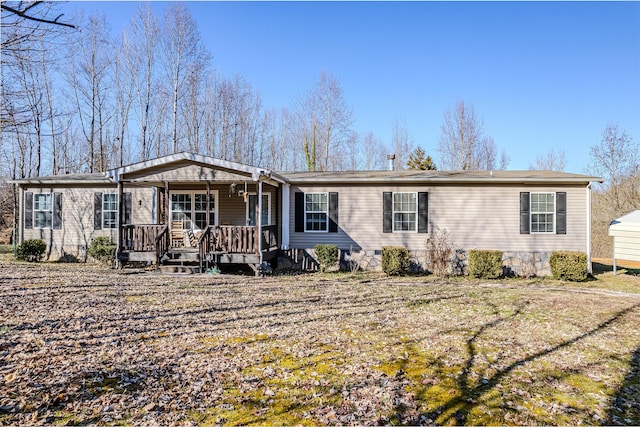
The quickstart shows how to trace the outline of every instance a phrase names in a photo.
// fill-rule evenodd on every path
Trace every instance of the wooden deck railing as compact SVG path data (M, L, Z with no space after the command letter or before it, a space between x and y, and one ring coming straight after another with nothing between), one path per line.
M273 250L279 248L277 236L277 225L271 225L269 226L262 226L262 250Z
M200 259L204 259L208 254L216 252L223 253L248 254L259 254L260 247L258 238L262 238L262 250L267 251L278 249L277 226L263 226L259 235L256 226L208 226L198 238L198 244L200 255ZM170 234L168 225L137 225L126 225L122 227L122 236L121 247L122 251L143 252L155 252L158 262L170 247Z
M155 241L156 249L156 265L159 265L161 259L168 250L170 243L170 239L169 226L165 225L164 227L156 237Z
M259 249L258 244L256 227L248 226L212 226L209 234L213 239L212 251L227 253L240 253L245 254L258 253Z
M166 227L166 225L146 224L136 224L134 225L126 225L122 226L122 240L120 246L123 251L150 252L155 252L157 248L157 238Z

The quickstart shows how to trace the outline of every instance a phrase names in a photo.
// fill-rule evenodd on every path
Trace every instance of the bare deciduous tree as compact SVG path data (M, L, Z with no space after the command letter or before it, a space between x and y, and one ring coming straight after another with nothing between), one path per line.
M626 131L619 129L617 125L613 124L607 126L602 135L600 143L592 146L590 151L591 157L590 170L593 174L604 178L604 188L609 195L612 211L616 215L623 213L634 201L629 191L623 184L631 178L640 174L639 151L638 145Z
M318 80L306 94L299 99L297 104L298 126L301 141L308 147L307 152L310 158L314 159L307 167L311 170L320 170L339 169L343 167L343 159L340 154L343 145L348 143L351 133L351 127L353 123L353 112L346 102L343 90L337 77L322 71ZM317 150L313 150L314 140Z
M406 122L403 120L395 119L392 126L392 137L391 146L392 150L395 155L395 162L394 166L396 170L401 170L406 168L407 163L410 153L413 149L413 138L410 136Z
M131 25L125 32L123 38L123 45L124 57L127 68L134 81L135 86L135 113L140 131L138 136L140 143L140 160L147 160L150 156L151 152L149 131L152 126L150 122L152 115L152 96L157 66L157 55L160 26L148 3L142 3L137 10L131 21Z
M443 169L457 170L502 169L506 168L508 161L508 156L503 152L498 164L498 152L493 138L484 135L484 121L476 115L473 105L458 101L453 108L444 112L444 121L441 127L441 135L438 147L441 157L441 162Z
M107 106L110 86L110 74L113 61L109 36L109 31L105 16L91 15L83 27L83 36L74 40L74 47L77 53L70 63L71 68L67 76L72 91L80 127L83 133L88 152L86 167L89 172L106 170L107 164L105 146L105 139L106 125L109 121L111 112Z
M165 12L165 25L161 44L163 51L163 59L168 81L171 86L172 109L171 114L172 134L171 132L172 152L181 151L178 139L178 122L179 104L187 83L194 73L200 72L209 63L210 55L202 43L197 23L192 17L186 5L182 3L173 3Z
M371 132L367 132L362 141L363 146L361 151L363 158L363 162L362 166L364 170L380 170L385 168L386 155L388 154L388 148Z
M561 171L565 171L567 163L565 151L561 150L556 151L556 150L552 148L544 154L537 156L534 163L529 165L529 170L538 170Z
M588 172L604 179L604 183L594 188L592 204L592 241L593 255L597 257L611 257L611 239L608 235L608 228L610 221L635 209L640 209L640 180L639 145L624 131L619 129L617 125L608 125L604 131L599 143L591 147L591 161Z

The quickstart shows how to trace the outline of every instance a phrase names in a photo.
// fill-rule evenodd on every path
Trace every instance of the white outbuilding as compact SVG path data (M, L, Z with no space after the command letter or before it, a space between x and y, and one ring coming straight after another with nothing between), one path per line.
M640 210L636 210L614 220L610 223L609 230L609 236L613 236L613 264L614 274L616 271L616 260L640 261Z

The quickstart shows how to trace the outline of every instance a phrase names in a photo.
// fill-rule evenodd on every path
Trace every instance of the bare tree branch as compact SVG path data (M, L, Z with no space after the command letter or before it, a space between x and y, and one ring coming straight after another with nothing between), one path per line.
M54 20L41 18L27 14L30 9L44 2L41 1L37 1L22 10L10 7L3 3L1 6L3 10L7 11L25 19L30 20L37 22L49 24L58 25L71 28L76 28L74 25L57 21L65 14L60 14Z

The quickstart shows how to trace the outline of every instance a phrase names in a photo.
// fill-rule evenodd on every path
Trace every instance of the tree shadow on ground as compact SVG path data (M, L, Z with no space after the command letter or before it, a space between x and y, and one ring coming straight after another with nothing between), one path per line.
M515 308L513 312L507 315L500 315L497 305L487 302L497 317L479 327L466 341L467 356L461 371L455 379L455 386L458 392L454 396L447 400L434 412L425 414L419 414L419 418L408 418L403 406L396 407L392 417L400 420L404 425L406 420L411 420L406 424L422 424L425 419L428 423L436 420L439 425L465 425L472 421L469 417L473 409L480 404L481 398L486 396L498 387L502 380L519 367L561 350L603 331L632 311L640 308L640 304L635 304L620 311L596 326L578 335L514 361L491 375L487 376L477 383L472 380L470 373L474 370L478 353L476 344L486 331L497 326L522 314L526 303ZM613 402L620 402L623 409L620 414L616 414L617 423L609 421L604 424L633 425L640 425L638 396L640 396L640 348L634 354L631 364L631 370ZM417 391L417 396L426 394L428 387Z
M607 412L607 418L602 425L640 425L640 346L635 351L630 361L630 368L623 382L613 397L609 408Z

